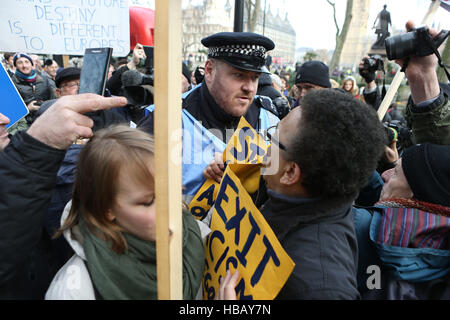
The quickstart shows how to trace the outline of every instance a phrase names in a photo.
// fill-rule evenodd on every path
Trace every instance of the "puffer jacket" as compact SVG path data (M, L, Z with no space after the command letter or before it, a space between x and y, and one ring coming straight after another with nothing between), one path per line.
M12 78L16 87L25 103L28 105L31 101L36 100L42 100L44 101L56 98L55 94L51 87L48 77L44 77L38 74L37 74L35 83L29 83L20 78L16 75Z
M33 101L38 101L40 100L45 101L56 98L55 90L53 89L48 77L44 77L38 74L37 74L35 83L29 83L15 75L14 75L12 79L15 85L26 105ZM29 125L34 121L37 116L35 111L29 113L26 118Z

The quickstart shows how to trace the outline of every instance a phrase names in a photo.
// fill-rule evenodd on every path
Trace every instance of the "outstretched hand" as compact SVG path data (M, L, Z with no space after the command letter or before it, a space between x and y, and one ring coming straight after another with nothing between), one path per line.
M34 121L27 132L32 137L54 148L63 150L69 147L73 142L79 138L89 138L93 135L92 128L94 124L93 120L83 114L83 113L123 106L125 106L127 102L126 98L122 97L111 97L107 98L102 96L90 93L76 95L64 96L58 99L50 108Z

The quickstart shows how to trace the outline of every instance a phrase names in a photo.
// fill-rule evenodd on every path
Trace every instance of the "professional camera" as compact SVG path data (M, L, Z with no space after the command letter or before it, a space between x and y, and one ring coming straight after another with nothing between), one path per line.
M365 58L364 61L363 66L363 70L367 70L369 73L379 71L384 71L384 63L381 56L379 55L374 55L369 58Z
M385 46L388 60L392 60L401 59L410 56L416 56L421 57L429 55L435 52L439 46L443 43L449 34L449 30L442 30L436 37L432 38L427 27L422 27L406 33L390 37L385 40Z
M413 145L412 138L412 133L410 129L401 121L397 120L393 120L388 123L384 124L384 127L386 131L387 137L387 141L386 145L390 145L392 143L396 140L397 142L397 149L400 155L401 155L404 150L412 145Z
M142 119L145 113L144 108L154 103L154 97L153 76L147 75L142 73L137 70L126 70L121 76L122 87L121 88L121 95L127 97L126 116L135 123L138 123L140 119Z

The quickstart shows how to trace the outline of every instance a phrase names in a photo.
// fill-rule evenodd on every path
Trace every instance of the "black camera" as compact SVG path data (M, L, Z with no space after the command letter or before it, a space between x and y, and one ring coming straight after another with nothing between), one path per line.
M412 136L412 131L401 121L397 120L393 120L388 123L383 124L386 131L387 137L387 141L386 145L390 145L397 139L397 149L400 155L401 155L404 150L412 145L413 145Z
M392 60L401 59L410 56L414 56L423 57L432 54L444 41L449 34L449 30L442 30L436 37L432 38L428 31L428 27L422 27L406 33L390 37L385 40L385 46L388 60Z
M374 55L369 58L365 58L363 64L363 70L367 70L369 73L379 71L379 70L382 71L384 70L384 63L381 56L379 55Z
M399 129L398 126L390 124L383 124L384 127L387 135L387 141L386 145L390 146L393 142L398 140L398 133Z

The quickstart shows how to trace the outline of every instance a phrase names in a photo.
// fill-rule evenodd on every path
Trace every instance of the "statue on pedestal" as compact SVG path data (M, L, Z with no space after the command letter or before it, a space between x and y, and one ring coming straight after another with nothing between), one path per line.
M384 40L388 37L390 36L389 29L389 24L392 27L391 19L389 11L386 10L387 6L388 5L384 5L382 11L380 11L376 18L374 22L373 28L375 29L375 33L377 34L377 38L376 42L372 45L372 49L384 49Z

